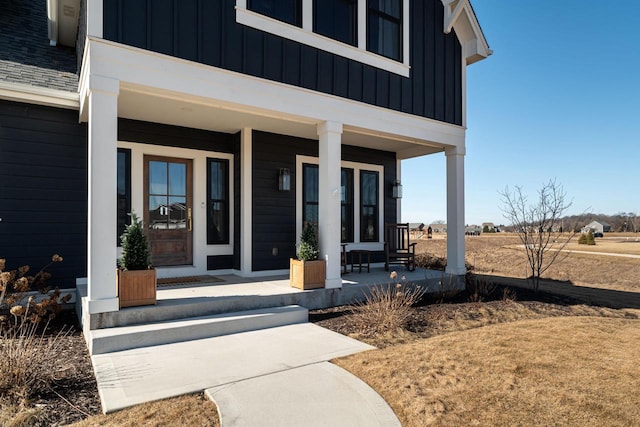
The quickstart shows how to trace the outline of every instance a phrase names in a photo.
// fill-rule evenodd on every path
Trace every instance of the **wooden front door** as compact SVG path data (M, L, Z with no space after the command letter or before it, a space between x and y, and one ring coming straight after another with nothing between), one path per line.
M192 160L184 159L153 156L144 156L144 218L150 243L153 266L164 266L191 265L193 261L192 210Z

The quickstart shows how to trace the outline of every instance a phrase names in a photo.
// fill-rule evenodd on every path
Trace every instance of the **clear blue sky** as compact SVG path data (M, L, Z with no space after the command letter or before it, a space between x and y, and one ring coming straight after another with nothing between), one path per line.
M488 0L472 0L473 7L494 55L467 68L467 154L465 160L466 224L478 224L485 222L504 223L498 191L517 185L522 186L531 199L544 182L554 178L563 185L573 205L568 214L578 214L588 210L593 213L615 214L623 211L640 213L640 1L552 0L522 1ZM402 162L403 196L402 221L431 223L435 220L446 220L446 169L444 153Z

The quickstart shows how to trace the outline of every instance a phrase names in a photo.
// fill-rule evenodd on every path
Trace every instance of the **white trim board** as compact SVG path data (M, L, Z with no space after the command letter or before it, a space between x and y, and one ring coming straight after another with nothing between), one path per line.
M354 216L353 222L354 234L354 242L346 242L349 246L349 250L354 250L358 249L375 251L384 250L384 245L384 166L380 165L346 161L341 161L341 168L349 168L354 170L354 200L353 204ZM378 242L360 242L360 171L374 171L379 173L378 191L379 196L378 217ZM309 164L318 165L320 160L316 157L301 155L296 155L296 247L299 243L300 236L302 232L303 190L303 164Z
M367 50L366 45L366 26L367 22L366 7L366 0L357 0L357 47L324 36L313 32L313 2L308 0L302 2L302 28L266 16L247 9L247 0L236 0L236 22L266 32L353 60L406 77L410 77L410 58L409 0L403 0L402 33L402 62L387 58Z
M233 167L234 155L229 153L180 148L122 141L118 141L118 148L131 149L131 209L142 216L144 203L143 185L144 155L149 155L192 159L193 165L193 265L189 266L167 267L158 267L159 277L172 277L176 276L205 274L213 270L207 270L207 256L233 255L234 229L234 172ZM229 244L207 244L206 222L207 174L207 158L218 158L228 160L230 165L229 170Z
M0 82L0 99L18 102L76 110L80 108L79 94L76 92L69 92L53 89L22 84L12 83Z
M343 123L345 131L351 129L414 143L418 150L423 146L441 145L443 149L452 146L464 145L466 131L464 127L371 105L307 89L255 77L103 40L89 38L91 53L88 60L91 73L120 79L122 91L131 85L185 101L205 104L234 111L244 112L266 117L276 117L298 123L311 124L332 121ZM87 75L82 74L81 93L86 94ZM86 122L86 108L82 109L81 118ZM82 105L86 104L87 96L82 96Z

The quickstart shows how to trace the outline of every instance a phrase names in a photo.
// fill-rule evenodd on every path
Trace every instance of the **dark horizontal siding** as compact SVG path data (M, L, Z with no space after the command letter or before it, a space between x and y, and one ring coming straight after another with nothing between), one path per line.
M240 269L240 184L241 174L240 167L241 163L240 154L240 134L229 134L141 121L119 118L118 123L118 139L122 141L141 143L217 152L234 153L234 193L235 197L232 202L234 206L234 255L208 257L207 264L207 269Z
M411 1L410 22L410 54L411 74L407 78L323 51L247 27L237 24L235 20L235 2L231 0L104 0L104 37L110 40L222 68L293 85L420 116L456 124L462 124L461 47L453 30L449 35L443 33L443 6L441 0Z
M50 262L52 254L57 253L64 257L64 262L53 264L48 270L52 275L49 285L65 288L75 287L75 278L86 277L87 205L87 126L78 123L77 111L73 111L4 101L0 101L0 219L0 258L7 258L7 268L14 269L21 265L31 265L33 273Z
M231 134L175 126L120 118L118 121L118 140L122 141L143 143L200 150L230 153L234 153L234 142L238 138Z
M219 256L207 256L207 270L215 270L230 269L234 268L234 255L221 255Z
M253 212L252 227L252 269L256 271L289 268L289 258L295 257L296 225L295 196L296 192L296 154L312 156L318 156L318 142L294 137L254 131L253 136L253 151L252 178L253 200L252 208ZM278 192L278 173L280 168L289 168L291 175L291 190L287 192ZM273 255L273 249L277 249L277 255Z
M253 145L252 184L253 188L252 251L252 267L254 271L289 268L289 258L295 257L296 225L295 197L296 193L296 155L318 156L318 141L262 132L253 131ZM384 182L384 194L381 198L384 202L384 222L396 222L396 202L391 196L391 189L396 173L395 153L342 145L342 160L379 165L383 165L385 169ZM278 192L278 172L280 168L289 168L291 175L291 192ZM374 258L376 262L381 260L378 253ZM274 249L278 252L274 256Z

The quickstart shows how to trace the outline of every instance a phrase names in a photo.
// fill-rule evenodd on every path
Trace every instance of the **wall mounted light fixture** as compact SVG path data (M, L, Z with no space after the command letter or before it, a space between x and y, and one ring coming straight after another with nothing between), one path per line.
M281 191L290 191L290 173L288 168L281 168L280 170L279 168L278 190Z
M393 185L392 192L392 197L396 199L402 198L402 185L400 181L401 180L395 180Z

